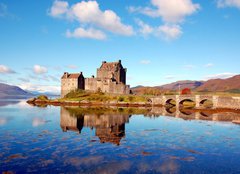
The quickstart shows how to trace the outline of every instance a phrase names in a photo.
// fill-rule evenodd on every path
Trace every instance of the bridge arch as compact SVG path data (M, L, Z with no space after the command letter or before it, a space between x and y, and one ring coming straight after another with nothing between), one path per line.
M176 106L176 100L169 98L171 99L167 99L165 103L165 106L173 107Z
M176 111L176 107L166 107L165 109L167 113L172 114L174 114Z
M207 108L212 108L213 106L213 101L208 99L202 99L199 104L200 107Z
M186 99L181 100L179 103L179 107L193 108L196 106L196 102L194 100L186 98Z

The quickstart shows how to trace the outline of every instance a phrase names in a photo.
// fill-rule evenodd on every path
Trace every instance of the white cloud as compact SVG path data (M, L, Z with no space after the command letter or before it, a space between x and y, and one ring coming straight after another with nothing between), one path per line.
M180 26L179 25L169 24L165 24L158 27L153 27L147 24L140 20L136 20L136 21L140 28L139 29L139 33L143 35L144 36L152 35L160 37L166 40L173 40L178 38L182 35L182 31Z
M53 6L51 7L49 15L51 15L53 17L60 17L68 12L69 5L68 2L62 1L56 1L58 0L54 1Z
M209 64L204 65L204 67L209 68L214 66L215 65L211 63L207 63Z
M151 61L149 60L141 60L140 63L146 65L151 63Z
M34 65L33 70L35 74L43 74L47 73L48 69L46 67L38 65Z
M195 4L191 1L193 0L151 0L151 4L156 8L144 7L130 7L128 8L129 12L137 12L153 17L161 17L165 23L179 23L183 21L184 21L185 17L191 15L201 8L199 4Z
M217 6L220 8L229 7L235 7L240 9L240 0L218 0L217 2Z
M182 31L180 26L178 25L174 25L164 24L166 25L159 26L158 30L157 30L158 32L157 33L165 39L168 40L172 40L177 38L181 36L182 35Z
M156 27L153 27L138 20L137 23L140 27L139 32L144 35L151 34L158 36L166 40L171 40L179 38L182 34L182 29L180 25L184 22L186 17L191 15L196 12L200 9L200 5L192 2L192 0L151 0L151 3L154 8L150 7L128 7L128 11L132 13L135 12L141 13L148 16L156 18L159 17L163 20L163 24Z
M67 29L66 36L69 38L73 38L71 37L78 38L89 38L93 39L102 40L106 39L106 36L102 31L98 30L92 28L86 29L80 27L76 29L72 32L71 32L68 30Z
M154 32L154 28L149 25L138 19L137 18L136 22L139 26L140 27L139 32L145 36L146 36L153 33Z
M21 83L23 84L19 84L18 86L23 89L25 90L32 91L36 91L42 93L47 93L60 94L60 87L61 89L60 85L55 85L57 86L51 85L42 85L38 84L26 83Z
M206 76L205 78L206 80L213 79L224 79L232 77L238 74L236 73L225 72L225 73L214 74Z
M107 31L118 34L122 35L129 36L133 35L134 33L132 26L123 24L121 21L121 19L114 11L110 10L101 11L97 2L98 1L84 1L74 4L70 7L66 1L55 1L52 6L50 11L50 15L53 17L63 17L63 16L67 19L78 21L80 23L81 27L77 29L72 33L68 31L66 35L71 37L71 36L80 38L85 37L85 38L100 39L104 39L106 38L105 34L101 31L92 28L95 27L100 28ZM85 28L85 29L81 26L84 24ZM86 27L91 27L87 30ZM93 33L97 31L97 34Z
M5 74L10 74L17 73L8 67L4 65L0 65L0 73Z
M77 69L79 67L75 65L67 65L67 68L72 69Z
M191 1L193 0L151 0L152 4L157 7L157 9L156 13L166 22L176 23L181 22L183 21L185 17L191 15L201 8L199 4L195 4Z

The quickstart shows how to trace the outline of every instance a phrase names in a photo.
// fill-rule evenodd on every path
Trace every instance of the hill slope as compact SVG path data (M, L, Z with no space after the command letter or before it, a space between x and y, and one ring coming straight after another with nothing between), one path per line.
M240 75L237 75L230 78L224 79L213 79L206 81L192 81L188 80L184 81L179 81L172 83L160 86L150 87L139 86L132 88L132 91L136 94L140 94L147 90L152 89L159 89L163 92L167 90L172 91L178 91L180 86L181 89L188 88L189 88L194 91L200 91L219 92L235 92L240 93Z
M195 89L198 91L235 91L239 90L240 92L240 75L237 75L230 78L224 79L215 79L209 80L203 83L204 84Z
M204 82L202 81L193 81L187 80L185 81L179 81L172 83L160 86L156 86L159 88L169 90L178 90L180 86L181 89L187 88L191 89L195 89L202 85L203 85Z
M0 83L0 99L17 99L26 98L31 96L34 95L30 93L25 91L22 89L16 86L7 85L7 84Z

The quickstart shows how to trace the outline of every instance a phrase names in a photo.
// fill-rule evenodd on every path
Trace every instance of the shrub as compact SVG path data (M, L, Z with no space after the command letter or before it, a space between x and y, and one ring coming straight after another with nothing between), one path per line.
M119 95L118 100L119 102L123 102L124 101L124 97L120 96Z
M37 99L45 101L49 99L48 98L46 95L41 95L37 97Z
M133 96L129 96L128 99L130 102L134 100L134 97Z
M187 88L184 88L181 92L182 95L190 95L191 93L191 89Z

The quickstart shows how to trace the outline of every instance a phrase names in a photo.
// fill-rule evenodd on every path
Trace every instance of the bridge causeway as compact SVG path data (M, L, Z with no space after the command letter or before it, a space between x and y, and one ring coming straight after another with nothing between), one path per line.
M213 105L213 108L221 108L236 109L240 109L240 97L233 97L217 96L199 95L163 95L161 96L152 97L151 99L152 105L160 105L165 106L171 102L172 101L174 101L176 104L176 108L179 108L181 104L183 104L184 101L191 101L195 103L195 108L203 108L205 102L207 101L211 101Z

